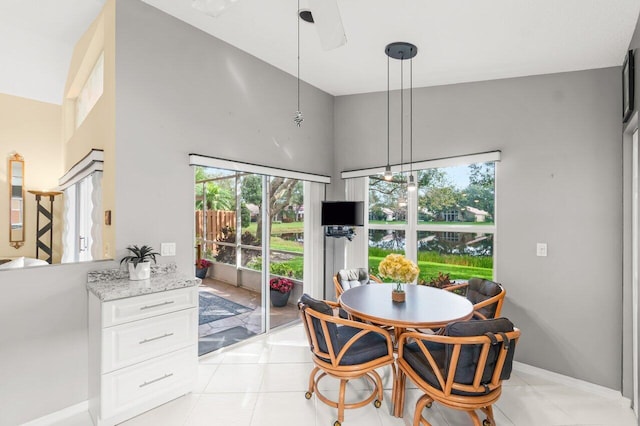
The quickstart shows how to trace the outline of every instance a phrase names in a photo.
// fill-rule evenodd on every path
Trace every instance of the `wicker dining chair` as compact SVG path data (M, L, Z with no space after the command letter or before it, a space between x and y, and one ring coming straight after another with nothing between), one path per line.
M350 269L340 269L333 277L336 298L340 296L347 289L357 286L370 284L372 282L381 283L382 281L376 276L369 273L366 268L354 268Z
M315 366L309 377L309 386L305 396L309 400L314 392L321 402L338 409L338 417L333 426L340 426L344 419L344 410L361 407L373 401L376 408L380 408L383 397L383 387L381 377L375 370L388 365L392 368L394 383L396 378L392 340L389 332L370 324L345 319L334 315L334 309L338 307L337 303L315 299L304 293L298 304ZM360 401L352 403L345 403L346 384L350 379L365 378L371 383L373 390L369 396ZM340 380L338 401L331 400L319 391L318 382L327 375Z
M499 317L506 294L506 291L501 284L481 278L474 277L469 279L468 283L459 284L443 288L447 291L454 291L462 294L473 304L474 310L473 319L490 319Z
M464 411L470 416L475 426L484 426L495 425L492 406L501 397L502 381L510 378L515 347L521 333L506 317L497 319L455 322L446 326L442 335L413 332L403 333L399 339L397 363L398 370L397 381L394 387L394 402L402 409L404 402L404 390L407 376L425 394L417 400L412 426L431 425L423 415L423 410L435 401L449 408ZM487 416L481 423L476 410L481 410Z

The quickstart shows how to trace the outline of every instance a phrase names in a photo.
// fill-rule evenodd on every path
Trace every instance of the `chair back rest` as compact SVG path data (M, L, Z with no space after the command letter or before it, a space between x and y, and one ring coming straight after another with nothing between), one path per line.
M503 300L504 302L505 291L501 284L485 279L475 277L470 279L469 278L466 296L473 305L482 304L484 305L480 307L474 307L474 310L480 314L486 319L497 318L500 314ZM488 304L483 303L488 301Z
M499 385L502 380L510 379L515 348L521 332L506 318L497 318L488 320L455 322L446 326L444 335L451 337L452 344L445 344L445 377L452 378L452 383L447 383L447 388L465 392L480 392ZM455 371L452 376L450 371Z
M355 268L351 269L345 269L339 270L336 276L343 290L346 290L357 286L366 285L370 283L370 279L368 271L366 268Z
M298 305L309 343L311 351L315 354L323 358L331 358L330 353L336 354L341 350L338 338L338 332L337 325L327 317L333 317L333 310L328 304L321 300L315 299L305 293L299 300Z

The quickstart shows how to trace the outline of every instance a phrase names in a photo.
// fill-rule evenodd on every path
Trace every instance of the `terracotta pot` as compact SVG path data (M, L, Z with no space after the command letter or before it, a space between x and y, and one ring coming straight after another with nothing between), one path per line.
M398 302L400 303L405 302L406 296L406 295L405 291L401 291L393 290L392 293L392 298L393 302Z

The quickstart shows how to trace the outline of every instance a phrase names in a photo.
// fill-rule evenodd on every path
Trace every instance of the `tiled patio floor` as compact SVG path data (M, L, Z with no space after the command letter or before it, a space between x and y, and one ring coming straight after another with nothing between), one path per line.
M261 294L244 288L238 287L216 280L209 278L204 278L200 287L200 291L206 291L249 308L252 311L200 325L199 326L199 337L209 336L236 327L242 327L256 334L262 333L262 321ZM289 303L284 307L277 308L271 306L270 313L270 323L271 329L290 323L299 319L297 307L293 304Z

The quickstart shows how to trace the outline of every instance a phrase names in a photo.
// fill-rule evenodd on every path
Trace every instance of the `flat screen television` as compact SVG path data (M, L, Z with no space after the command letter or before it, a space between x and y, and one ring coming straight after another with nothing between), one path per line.
M364 202L360 201L324 201L322 204L322 211L321 218L322 226L364 226Z

